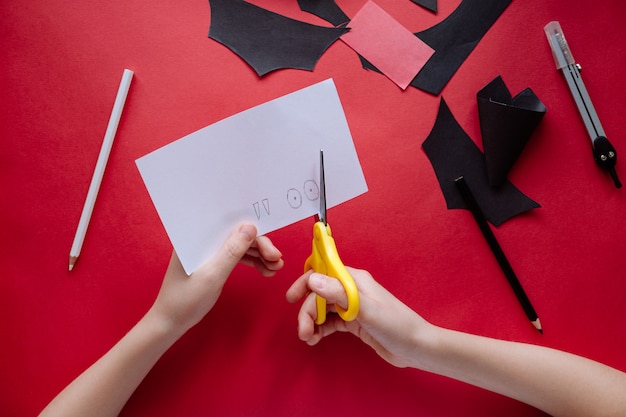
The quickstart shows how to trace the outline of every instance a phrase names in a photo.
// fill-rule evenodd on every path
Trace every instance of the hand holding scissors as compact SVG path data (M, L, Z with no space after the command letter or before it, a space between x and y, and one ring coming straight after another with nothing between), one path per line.
M345 309L340 306L335 304L338 313L341 318L346 321L351 321L357 318L359 310L359 301L358 290L352 277L342 262L337 251L330 227L327 222L323 151L324 150L320 150L320 207L319 220L314 225L313 232L312 253L307 259L304 266L305 272L312 269L316 272L338 279L345 289L348 299L348 307ZM316 295L317 316L315 323L319 325L324 323L326 319L326 300L318 295Z

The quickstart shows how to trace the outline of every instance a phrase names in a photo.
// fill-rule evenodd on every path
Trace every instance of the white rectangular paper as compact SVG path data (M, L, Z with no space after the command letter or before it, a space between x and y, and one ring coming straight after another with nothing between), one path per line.
M345 116L333 80L324 81L232 116L195 132L138 159L136 163L161 220L185 270L189 274L216 252L232 228L239 222L248 221L254 223L261 235L319 213L319 150L324 148L325 182L328 208L367 192L367 187Z

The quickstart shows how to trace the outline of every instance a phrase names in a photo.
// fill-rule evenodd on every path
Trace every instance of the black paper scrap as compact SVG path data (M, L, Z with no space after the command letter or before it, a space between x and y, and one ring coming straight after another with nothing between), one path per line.
M210 0L211 22L208 36L229 48L246 62L261 76L278 69L289 68L300 69L312 71L321 56L332 43L349 30L343 26L338 28L318 26L286 17L241 0Z
M509 171L522 152L527 142L547 111L545 105L541 102L530 88L526 88L513 98L500 75L493 80L477 93L478 108L484 153L486 161L488 180L491 187L497 187L503 184Z
M336 3L334 0L298 0L298 4L301 10L311 13L329 22L335 26L339 26L343 24L347 23L351 20Z
M535 208L540 208L539 204L529 198L507 180L497 189L490 187L488 183L484 155L457 122L442 97L435 123L432 130L423 143L422 146L433 167L445 199L448 210L457 208L468 209L462 197L455 186L454 180L463 175L468 183L472 183L472 190L488 221L498 227L507 220L517 215Z
M486 33L505 10L512 0L463 0L457 8L442 22L430 28L414 34L436 51L435 53L413 80L411 85L436 95L438 95Z
M412 81L410 85L435 95L438 95L486 33L513 0L463 0L457 8L444 20L435 26L414 34L432 48L435 52ZM365 59L359 55L363 68L380 72L379 70Z
M436 13L438 11L437 6L437 0L412 0L412 2L417 4L423 7Z

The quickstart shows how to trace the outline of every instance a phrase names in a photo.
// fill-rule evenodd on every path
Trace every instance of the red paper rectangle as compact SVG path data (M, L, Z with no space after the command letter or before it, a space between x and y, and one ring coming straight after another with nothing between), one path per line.
M351 30L340 38L349 46L379 69L386 76L403 89L405 89L433 54L434 50L418 38L372 1L368 1L354 17L348 26Z

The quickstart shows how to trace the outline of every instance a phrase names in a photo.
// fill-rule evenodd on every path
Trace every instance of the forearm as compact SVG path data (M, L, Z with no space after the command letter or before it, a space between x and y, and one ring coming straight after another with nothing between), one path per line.
M453 378L514 398L540 409L554 416L583 416L624 415L626 408L626 374L604 365L578 356L539 346L497 340L444 329L433 326L428 331L420 333L417 348L419 360L415 365L421 369Z
M62 391L42 412L40 416L117 416L131 395L153 366L167 349L180 337L180 331L171 327L166 321L159 319L158 315L149 312L109 351Z

